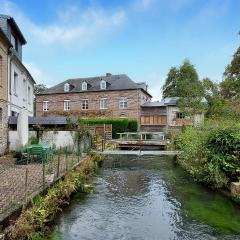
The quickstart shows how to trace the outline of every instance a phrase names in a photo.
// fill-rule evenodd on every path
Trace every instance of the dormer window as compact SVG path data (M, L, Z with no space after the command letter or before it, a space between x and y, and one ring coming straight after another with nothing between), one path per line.
M84 82L82 84L82 91L86 91L87 89L87 84L88 83Z
M101 79L100 85L100 89L106 89L106 81L102 80Z
M70 84L69 83L65 83L64 86L64 90L65 92L69 92L70 88Z

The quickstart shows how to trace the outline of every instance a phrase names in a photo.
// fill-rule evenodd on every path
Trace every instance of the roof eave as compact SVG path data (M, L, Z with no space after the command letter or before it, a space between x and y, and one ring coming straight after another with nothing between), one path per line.
M25 45L27 42L19 27L18 26L13 17L9 17L8 20L9 23L14 29L17 33L19 37L22 44Z

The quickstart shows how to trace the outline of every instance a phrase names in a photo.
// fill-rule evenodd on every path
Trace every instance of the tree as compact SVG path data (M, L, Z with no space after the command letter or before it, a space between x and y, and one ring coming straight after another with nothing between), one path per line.
M36 84L34 87L34 95L40 94L42 92L47 89L46 85L42 84Z
M166 79L166 81L163 87L163 97L179 97L177 104L180 109L187 115L191 115L197 113L202 113L205 108L202 102L204 95L203 87L202 83L199 79L197 72L194 66L190 62L189 60L185 60L182 65L178 68L175 67L171 68Z
M220 93L219 85L218 84L213 82L212 80L208 78L205 78L202 80L204 92L204 96L208 104L206 115L208 117L214 117L218 116L222 114L223 106L224 103Z
M175 68L177 67L172 67L169 71L169 72L165 81L165 83L162 88L163 90L163 97L173 97L177 96L177 88L176 90L177 85L177 81L179 74L179 69Z
M236 52L233 56L233 58L230 64L227 66L223 75L223 79L224 78L220 85L221 89L221 93L224 99L229 100L234 99L240 97L240 47L239 47Z

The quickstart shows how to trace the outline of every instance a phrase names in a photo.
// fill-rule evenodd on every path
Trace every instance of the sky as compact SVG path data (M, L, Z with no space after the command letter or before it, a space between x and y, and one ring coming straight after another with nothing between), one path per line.
M187 57L197 69L200 79L208 77L217 82L221 81L225 67L230 61L240 42L240 37L238 33L240 29L240 0L97 0L43 0L39 1L33 0L0 0L0 13L11 15L15 19L28 43L23 48L23 61L39 85L41 83L49 87L70 78L101 76L108 72L115 74L126 74L136 82L146 82L149 87L149 91L153 96L153 100L161 100L161 88L171 66L180 66Z

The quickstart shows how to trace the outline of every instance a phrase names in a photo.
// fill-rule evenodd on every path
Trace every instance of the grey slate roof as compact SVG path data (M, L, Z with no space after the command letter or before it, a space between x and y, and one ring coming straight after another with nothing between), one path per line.
M140 106L144 107L158 107L167 106L163 103L165 102L154 101L156 102L146 102Z
M38 125L36 124L45 125L63 125L67 124L67 122L66 117L28 117L28 121L29 125ZM9 125L16 125L17 123L17 117L10 116L8 121Z
M177 104L178 99L179 101L179 97L166 97L168 98L164 98L161 102L157 101L153 102L146 102L140 106L144 107L154 107L169 106L176 106ZM206 99L204 98L202 98L201 102L204 103L206 103Z
M10 32L7 26L7 22L9 22L9 23L14 30L18 35L19 38L22 43L22 44L26 44L27 43L26 40L23 35L17 24L14 19L14 18L8 15L0 14L0 27L1 27L3 31L9 39L10 41Z
M120 75L101 76L95 77L83 78L69 79L42 92L38 95L52 94L61 93L65 93L64 90L64 84L69 82L70 86L70 91L66 93L72 92L74 93L77 92L89 92L94 91L123 90L137 89L141 89L146 92L149 96L151 96L147 91L147 87L146 83L136 83L127 76L128 75L122 74L118 74ZM100 89L100 84L101 80L102 80L106 81L107 85L107 86L106 90L104 90ZM86 91L82 91L82 83L85 82L88 84L88 88Z
M165 105L175 106L176 105L178 100L179 100L179 97L166 97L168 98L164 98L163 101Z

